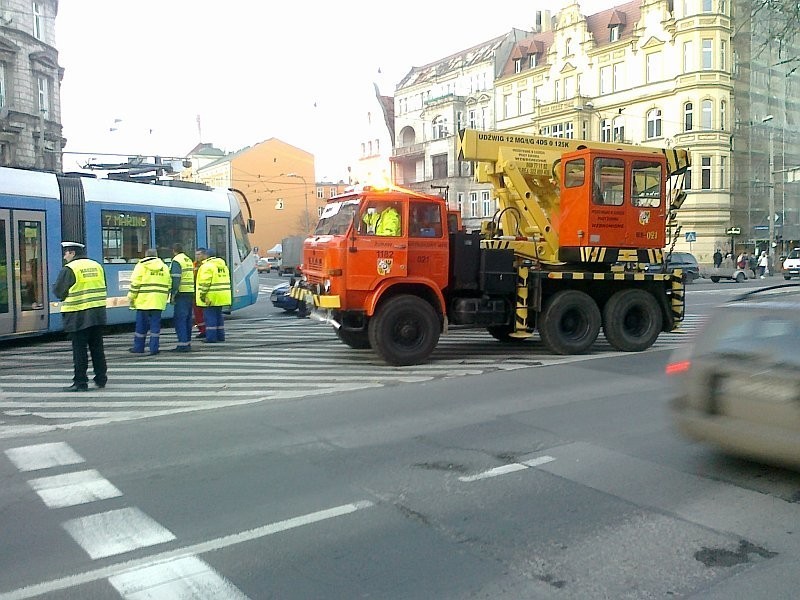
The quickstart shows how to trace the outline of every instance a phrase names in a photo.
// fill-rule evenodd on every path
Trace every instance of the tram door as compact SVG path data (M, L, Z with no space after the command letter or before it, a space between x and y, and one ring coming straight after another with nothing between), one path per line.
M45 266L46 247L45 240L44 213L32 211L16 211L0 210L0 334L32 332L46 330L48 326L47 311L48 291L46 287Z
M218 257L223 258L226 262L230 271L233 272L233 265L231 264L230 245L230 226L228 218L212 217L207 217L207 234L208 246L216 252Z

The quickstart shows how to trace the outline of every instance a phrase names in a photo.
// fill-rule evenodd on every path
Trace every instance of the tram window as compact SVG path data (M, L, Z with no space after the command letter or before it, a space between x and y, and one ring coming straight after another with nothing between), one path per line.
M603 158L595 158L593 165L593 200L594 204L621 206L623 202L624 161L619 159Z
M150 215L146 213L123 212L117 211L101 211L103 254L104 263L128 263L137 262L144 257L145 251L150 247Z
M658 162L646 161L634 161L632 167L631 202L633 206L642 207L659 207L661 203L661 180L662 166Z
M6 224L6 220L0 220L0 313L5 314L9 313L9 294L8 279L7 256Z
M251 246L249 241L245 224L242 215L238 214L233 220L233 231L235 240L239 255L240 260L244 260L251 252Z
M193 216L187 216L160 214L155 214L155 241L159 257L171 261L172 257L172 245L179 242L188 256L193 256L196 246L197 219Z
M44 301L41 276L42 270L41 260L42 254L42 238L41 223L37 221L18 221L18 234L20 273L20 307L22 311L38 310L44 306Z

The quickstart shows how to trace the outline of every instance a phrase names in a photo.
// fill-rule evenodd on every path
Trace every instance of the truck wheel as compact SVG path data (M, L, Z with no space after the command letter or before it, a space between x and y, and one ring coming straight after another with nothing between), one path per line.
M377 311L375 315L369 322L368 333L371 346L383 360L392 365L399 366L419 364L426 361L438 343L440 332L440 323L437 313L428 302L415 296L400 295L386 301Z
M566 290L557 293L547 302L540 316L538 329L544 343L550 350L559 354L578 354L586 351L595 341L599 333L601 324L601 317L599 309L593 299L588 295L582 292L574 290Z
M490 335L497 340L504 343L519 343L524 342L526 338L522 338L512 337L510 334L514 332L514 326L513 325L505 325L491 326L487 327L487 330Z
M603 325L605 337L614 348L621 351L631 352L642 351L652 346L661 331L663 322L660 308L655 298L650 294L642 290L629 289L618 292L611 297L606 304L603 311Z
M713 283L719 283L720 279L720 277L718 276L712 276L710 278Z
M747 276L742 272L738 272L734 280L738 283L743 283L747 278Z
M343 343L354 349L367 349L371 348L368 333L367 331L358 331L346 330L340 327L336 330L337 336Z

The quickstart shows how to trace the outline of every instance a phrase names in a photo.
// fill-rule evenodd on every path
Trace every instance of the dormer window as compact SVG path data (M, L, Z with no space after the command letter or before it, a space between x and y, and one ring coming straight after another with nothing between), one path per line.
M529 57L529 68L533 68L537 66L537 54L531 54Z
M612 42L618 41L620 38L620 25L614 25L609 28L609 41Z
M522 69L522 60L523 59L519 58L514 60L514 72L516 73L520 73Z
M618 10L614 10L611 15L608 25L609 33L609 42L617 42L620 38L623 27L626 25L627 20L626 13L622 12Z

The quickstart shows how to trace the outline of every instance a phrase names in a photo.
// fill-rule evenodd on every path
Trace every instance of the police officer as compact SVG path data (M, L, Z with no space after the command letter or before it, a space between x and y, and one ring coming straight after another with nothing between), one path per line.
M215 256L214 250L197 249L206 256L197 271L196 288L196 302L198 306L203 307L206 335L204 342L213 343L225 341L224 320L222 311L223 307L231 305L232 299L230 274L224 259Z
M80 392L88 390L87 370L88 366L87 348L91 355L95 385L99 388L104 388L107 383L107 366L104 350L102 331L106 321L106 299L107 291L103 266L85 256L85 245L75 242L62 242L63 256L66 263L59 274L53 289L54 293L62 302L61 313L64 330L70 335L72 345L74 370L73 385L62 389L69 392Z
M133 270L128 298L130 302L130 308L136 310L136 321L133 345L128 352L140 354L144 353L145 343L148 331L150 332L149 355L159 354L160 329L161 314L167 304L171 283L171 278L169 270L166 265L157 255L156 249L148 249L145 254L145 258L138 262Z
M191 349L192 315L195 288L194 281L194 268L192 259L183 252L183 247L179 242L172 245L173 257L170 269L172 280L170 297L174 307L174 323L177 339L177 346L171 351L187 352Z

